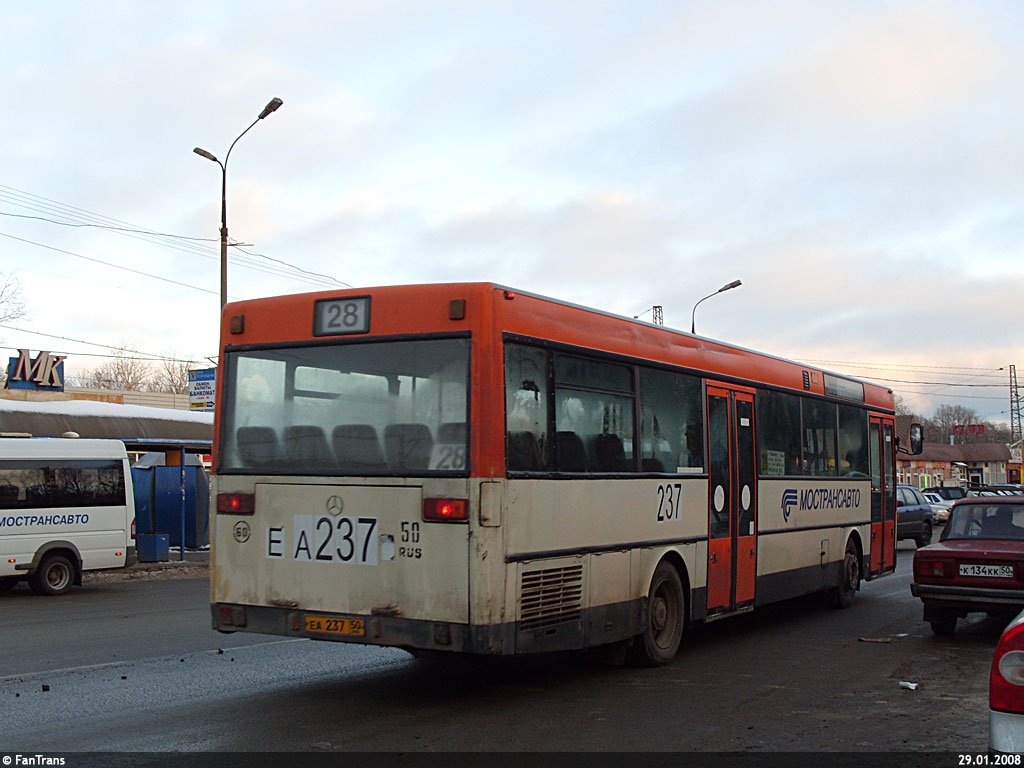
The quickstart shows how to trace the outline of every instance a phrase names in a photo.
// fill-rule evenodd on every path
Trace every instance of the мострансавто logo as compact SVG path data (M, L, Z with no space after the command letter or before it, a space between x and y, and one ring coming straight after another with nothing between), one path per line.
M861 500L861 491L857 489L818 488L801 490L793 489L785 490L782 497L781 508L787 523L794 507L798 507L801 510L850 509L859 507Z
M795 489L787 489L782 496L781 506L785 521L788 522L792 508L798 504L798 491Z

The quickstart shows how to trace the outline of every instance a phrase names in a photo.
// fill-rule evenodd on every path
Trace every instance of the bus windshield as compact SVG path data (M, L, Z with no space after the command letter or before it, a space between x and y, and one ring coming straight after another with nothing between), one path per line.
M392 475L464 474L467 470L469 339L459 338L264 348L227 352L218 472L225 473L299 475Z

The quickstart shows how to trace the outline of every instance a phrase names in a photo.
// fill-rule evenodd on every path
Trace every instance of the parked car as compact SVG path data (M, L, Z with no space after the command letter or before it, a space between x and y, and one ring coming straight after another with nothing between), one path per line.
M897 494L897 540L913 539L919 547L924 547L931 542L934 519L931 507L918 489L909 485L898 485L896 490Z
M944 524L948 520L950 508L954 502L946 500L933 492L924 491L922 494L931 507L933 515L934 522L940 525Z
M1000 753L1024 753L1024 610L1004 630L995 651L990 672L989 691L989 751Z
M926 494L929 493L934 493L944 499L952 502L967 496L966 490L958 486L937 486L924 488L922 492Z
M937 543L920 549L914 554L912 594L922 599L924 607L924 620L929 621L935 634L953 634L958 619L970 612L986 612L994 615L1014 613L1024 608L1024 496L971 497L957 501L950 510L950 517Z

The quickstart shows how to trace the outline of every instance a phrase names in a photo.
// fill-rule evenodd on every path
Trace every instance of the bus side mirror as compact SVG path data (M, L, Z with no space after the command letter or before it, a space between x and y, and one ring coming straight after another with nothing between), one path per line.
M896 447L897 453L912 455L917 455L921 453L923 449L923 428L921 424L917 423L912 423L909 428L908 436L909 447L905 447L902 443L900 436L896 436Z
M910 425L909 436L910 447L909 452L913 456L921 453L923 449L923 429L921 424L914 423Z

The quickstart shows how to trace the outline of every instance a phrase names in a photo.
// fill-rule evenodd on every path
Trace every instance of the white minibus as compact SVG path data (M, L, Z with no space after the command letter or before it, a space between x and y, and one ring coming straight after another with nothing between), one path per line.
M136 562L134 501L128 459L124 444L116 440L64 438L0 438L0 593L9 590L24 579L36 594L60 596L81 583L83 571L126 567Z

